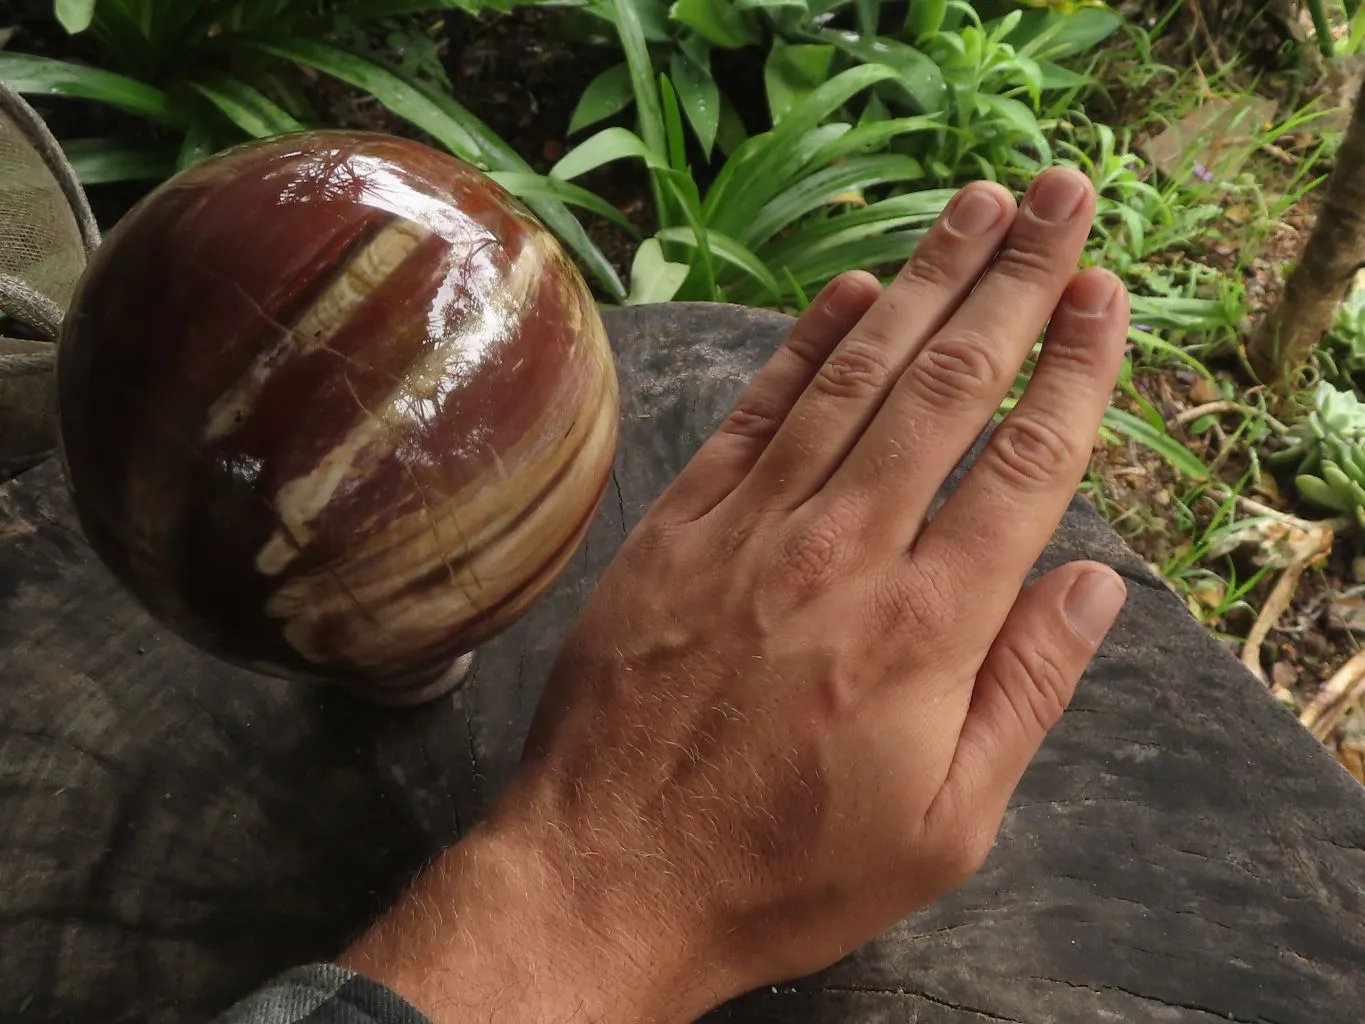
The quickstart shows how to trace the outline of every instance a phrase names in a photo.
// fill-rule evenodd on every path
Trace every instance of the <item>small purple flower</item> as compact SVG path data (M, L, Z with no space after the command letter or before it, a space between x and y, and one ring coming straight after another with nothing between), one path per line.
M1211 182L1215 176L1201 163L1195 163L1193 170L1195 175L1205 182Z
M1137 330L1142 332L1151 333L1153 329L1150 325L1142 324L1134 325Z

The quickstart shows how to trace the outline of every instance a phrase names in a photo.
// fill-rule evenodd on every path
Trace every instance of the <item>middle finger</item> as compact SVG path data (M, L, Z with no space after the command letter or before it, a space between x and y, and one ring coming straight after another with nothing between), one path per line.
M959 310L916 354L873 420L816 500L854 503L880 544L903 552L912 544L938 490L996 412L1075 273L1095 212L1095 194L1089 179L1076 170L1055 169L1036 178L994 264Z

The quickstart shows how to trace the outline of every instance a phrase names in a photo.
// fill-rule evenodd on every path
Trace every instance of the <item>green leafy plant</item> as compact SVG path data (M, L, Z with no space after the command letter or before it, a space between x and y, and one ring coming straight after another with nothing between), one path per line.
M808 292L849 267L877 267L907 259L926 225L940 213L950 195L945 189L893 194L923 180L923 166L912 157L878 151L894 138L936 129L932 118L908 117L863 124L825 120L855 96L897 76L896 69L869 63L842 71L801 99L773 129L747 139L725 162L703 194L690 170L683 135L683 110L669 75L655 77L642 25L630 0L614 0L640 118L639 134L620 127L605 128L571 150L551 170L550 177L566 182L620 158L643 162L654 194L659 231L639 247L632 267L630 303L676 299L720 299L751 304L800 305Z
M289 0L61 0L56 13L69 30L92 32L103 48L107 66L100 68L0 50L0 79L20 93L62 96L107 104L149 122L156 134L149 143L117 138L64 140L66 151L86 185L130 178L163 178L231 144L321 126L324 120L309 101L303 68L366 93L461 158L501 178L571 248L610 295L624 298L625 288L614 268L569 209L570 204L621 220L599 197L568 183L544 180L498 135L451 96L436 73L432 52L412 43L423 35L409 16L447 8L470 9L470 0L339 0L329 3Z
M1119 18L1103 4L1037 5L1035 10L1018 9L1020 5L958 0L913 0L894 11L875 0L680 0L668 7L663 0L636 0L629 6L654 75L668 75L701 154L709 160L715 146L729 155L744 141L746 130L735 105L713 74L712 57L717 50L747 50L762 63L768 121L774 127L823 82L857 66L876 65L896 72L831 112L830 120L858 124L916 115L936 116L939 128L921 139L895 139L887 148L922 161L929 184L948 185L967 175L994 177L1018 163L1026 173L1051 156L1040 115L1043 94L1087 87L1091 79L1056 63L1093 47L1118 27ZM613 0L589 0L582 16L610 24L614 32L582 35L623 49L624 60L601 74L585 91L572 118L571 132L581 131L629 109L637 98L630 56L621 42L625 28ZM978 8L999 11L985 21Z
M1297 464L1295 484L1300 496L1313 505L1348 515L1360 528L1365 528L1365 403L1351 390L1339 390L1327 381L1319 383L1313 394L1313 407L1291 431L1289 447L1275 456L1275 461Z
M1202 484L1190 494L1173 497L1172 525L1178 535L1188 538L1188 542L1178 546L1159 566L1160 575L1184 595L1188 609L1204 625L1214 627L1232 613L1239 612L1254 616L1255 612L1247 600L1248 596L1274 569L1270 562L1256 566L1243 578L1236 560L1227 551L1249 532L1276 522L1268 516L1239 516L1239 496L1250 481L1245 478L1234 487L1212 490ZM1200 505L1212 507L1206 516L1197 511Z

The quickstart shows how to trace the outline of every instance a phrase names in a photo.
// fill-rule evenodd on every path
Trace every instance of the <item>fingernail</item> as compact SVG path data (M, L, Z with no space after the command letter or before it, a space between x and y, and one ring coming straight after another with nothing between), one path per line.
M1089 644L1098 645L1105 637L1126 600L1126 587L1120 578L1112 572L1092 571L1082 575L1073 583L1064 600L1064 613L1073 631Z
M1113 277L1105 273L1091 272L1078 277L1070 287L1067 300L1070 307L1077 312L1086 315L1098 315L1108 310L1113 302L1118 285Z
M848 305L851 293L849 282L846 276L841 275L833 281L832 286L825 298L825 308L836 315L843 313Z
M968 236L978 236L990 230L1000 218L1002 211L1001 205L996 196L982 188L969 188L961 193L955 203L949 217L949 226L960 234Z
M1062 170L1048 172L1038 179L1029 197L1028 206L1037 219L1048 222L1062 222L1071 217L1080 206L1085 196L1085 186L1078 172Z
M852 312L856 309L863 309L867 305L861 296L862 289L853 281L851 272L840 275L834 282L833 286L825 300L825 306L829 311L837 316Z

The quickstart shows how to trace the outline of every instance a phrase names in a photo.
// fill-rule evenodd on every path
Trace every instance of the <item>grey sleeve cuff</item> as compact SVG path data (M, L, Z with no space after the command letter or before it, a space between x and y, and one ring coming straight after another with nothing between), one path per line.
M287 971L242 1000L216 1020L213 1024L431 1024L428 1019L395 993L373 981L334 964L312 964Z

